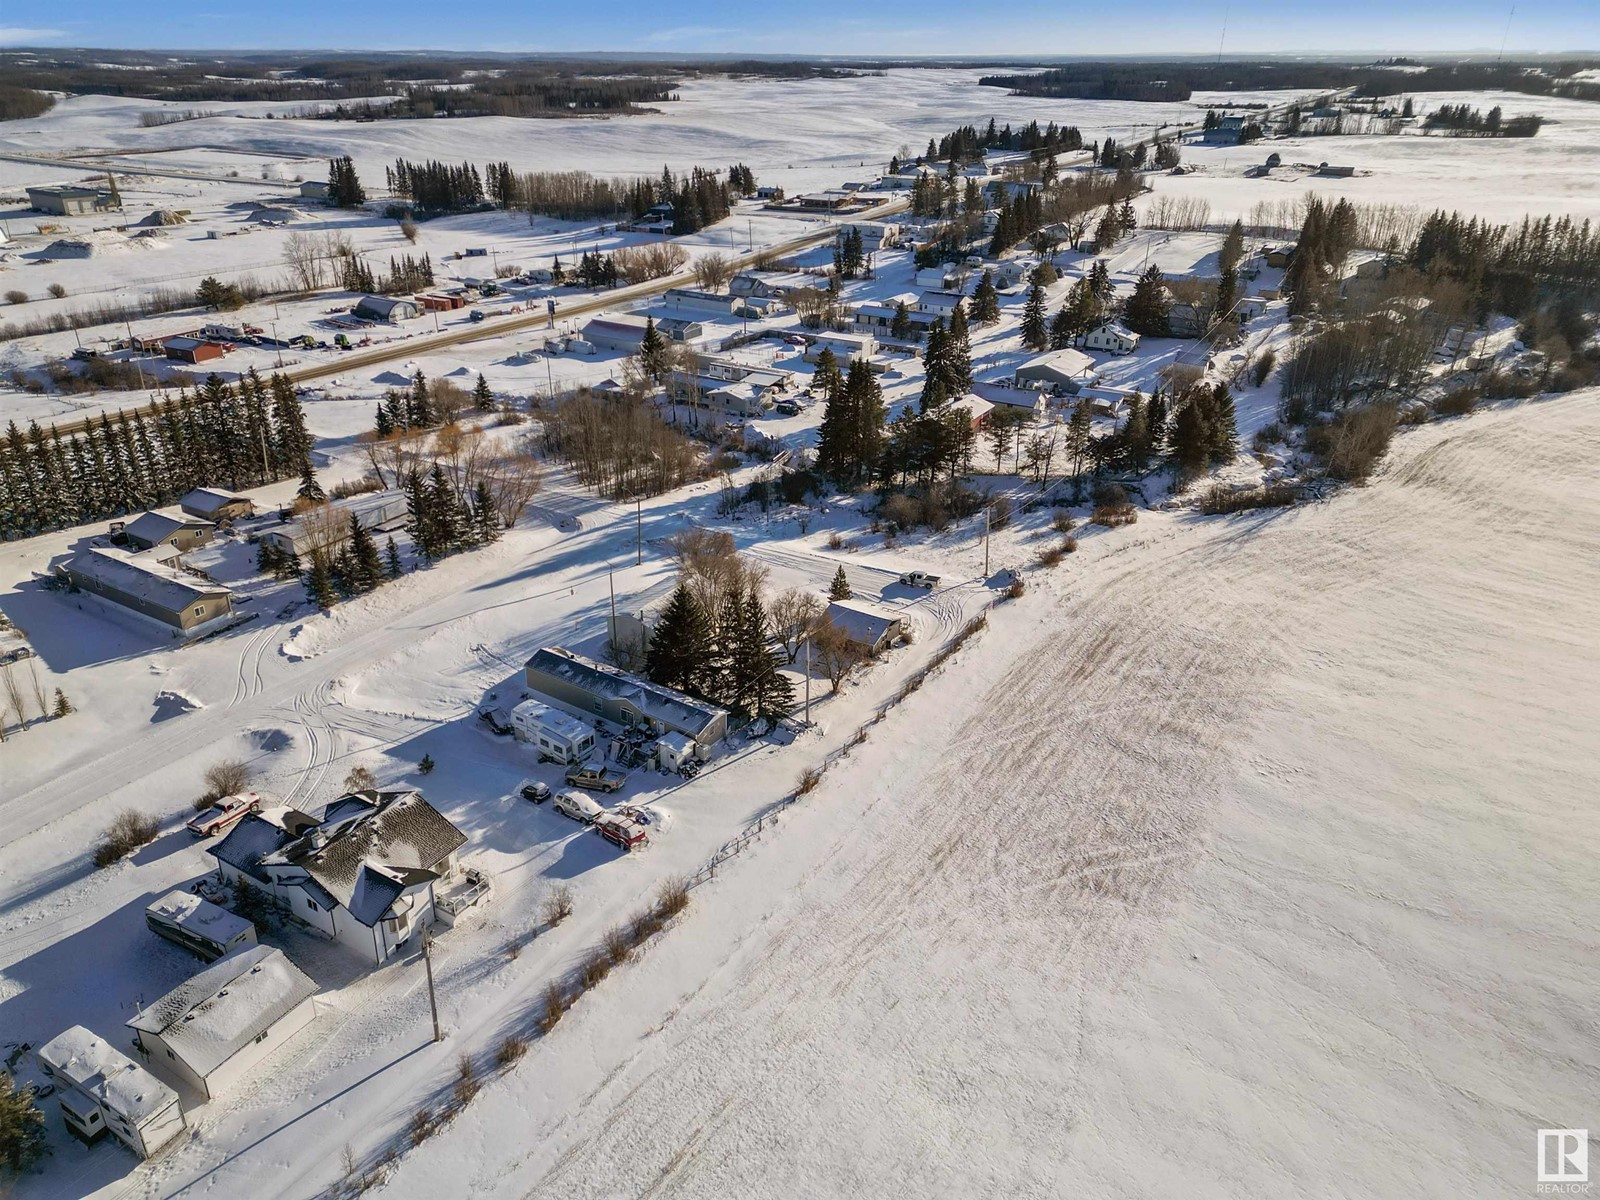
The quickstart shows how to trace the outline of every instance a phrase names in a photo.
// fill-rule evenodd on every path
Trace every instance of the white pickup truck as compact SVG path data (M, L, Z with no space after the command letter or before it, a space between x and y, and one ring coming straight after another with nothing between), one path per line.
M899 582L903 585L913 587L918 587L931 590L939 585L940 578L922 571L913 571L902 574L899 578Z

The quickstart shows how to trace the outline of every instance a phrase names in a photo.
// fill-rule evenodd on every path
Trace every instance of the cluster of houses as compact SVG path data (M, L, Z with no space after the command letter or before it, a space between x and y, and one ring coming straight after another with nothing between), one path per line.
M250 499L212 488L196 488L181 498L177 512L148 512L128 522L112 523L112 540L123 545L89 547L52 564L52 576L73 595L176 637L195 638L230 624L234 614L232 590L182 563L182 554L210 543L219 527L254 514Z
M37 1050L38 1061L55 1088L63 1120L72 1134L89 1144L108 1134L145 1159L175 1143L190 1126L186 1110L229 1092L315 1020L317 985L279 949L258 943L253 923L189 892L176 891L149 905L145 918L153 933L188 950L209 964L127 1020L131 1055L81 1025L66 1030ZM221 878L236 890L248 889L291 921L380 966L437 918L447 918L442 892L457 874L465 836L416 791L368 791L343 795L316 818L284 806L247 813L211 850Z

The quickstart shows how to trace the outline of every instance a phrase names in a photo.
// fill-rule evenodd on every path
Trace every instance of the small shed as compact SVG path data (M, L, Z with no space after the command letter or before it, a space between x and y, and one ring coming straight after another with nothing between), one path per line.
M316 180L309 180L300 182L299 189L300 198L322 202L328 202L331 198L331 189L328 181Z
M55 1083L61 1111L69 1132L86 1142L93 1142L108 1131L142 1158L152 1157L184 1132L186 1121L177 1095L172 1089L93 1032L81 1026L71 1027L37 1050L38 1061L49 1078Z
M258 1064L313 1020L316 985L277 948L255 945L228 954L146 1008L126 1024L134 1031L135 1046L155 1071L212 1099L240 1082Z
M671 771L679 770L696 757L696 745L693 739L684 734L676 732L669 732L662 735L657 742L657 759L661 768Z
M130 546L140 550L147 550L162 545L167 545L186 551L206 544L211 541L215 528L211 521L191 516L180 517L160 512L146 512L126 525L124 531Z
M204 339L181 335L168 338L163 342L163 349L167 359L194 364L213 360L223 357L228 351L229 347L221 343Z
M906 620L900 614L865 601L851 599L831 601L827 610L828 620L844 632L852 644L873 657L905 638Z
M254 503L249 498L211 488L199 487L192 490L179 499L179 507L184 514L209 522L229 521L248 518L254 515Z

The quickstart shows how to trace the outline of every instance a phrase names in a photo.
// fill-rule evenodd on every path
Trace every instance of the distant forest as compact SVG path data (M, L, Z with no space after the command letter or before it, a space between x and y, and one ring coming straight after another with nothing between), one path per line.
M699 64L629 60L620 62L498 57L430 56L379 53L330 57L324 54L255 54L179 60L135 51L0 51L0 120L40 115L50 107L49 91L183 102L269 102L296 106L282 115L329 117L333 119L398 119L469 116L553 117L576 114L645 112L650 105L674 101L673 81L709 74L759 75L788 79L847 76L858 72L809 63L744 60ZM336 108L313 112L309 106L331 101Z
M1266 60L1253 62L1085 62L1024 75L990 75L980 78L980 85L1007 89L1014 95L1053 98L1092 98L1158 102L1188 100L1193 92L1280 89L1330 90L1353 87L1360 96L1378 97L1412 92L1499 90L1600 102L1600 81L1576 78L1576 72L1596 66L1594 61L1473 63L1437 64L1421 70L1393 70L1391 66Z

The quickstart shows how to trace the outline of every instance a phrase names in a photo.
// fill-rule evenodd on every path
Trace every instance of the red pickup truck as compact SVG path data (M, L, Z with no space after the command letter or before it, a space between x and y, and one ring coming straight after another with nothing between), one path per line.
M649 844L648 832L645 827L622 815L610 811L594 819L594 827L601 836L626 853Z

